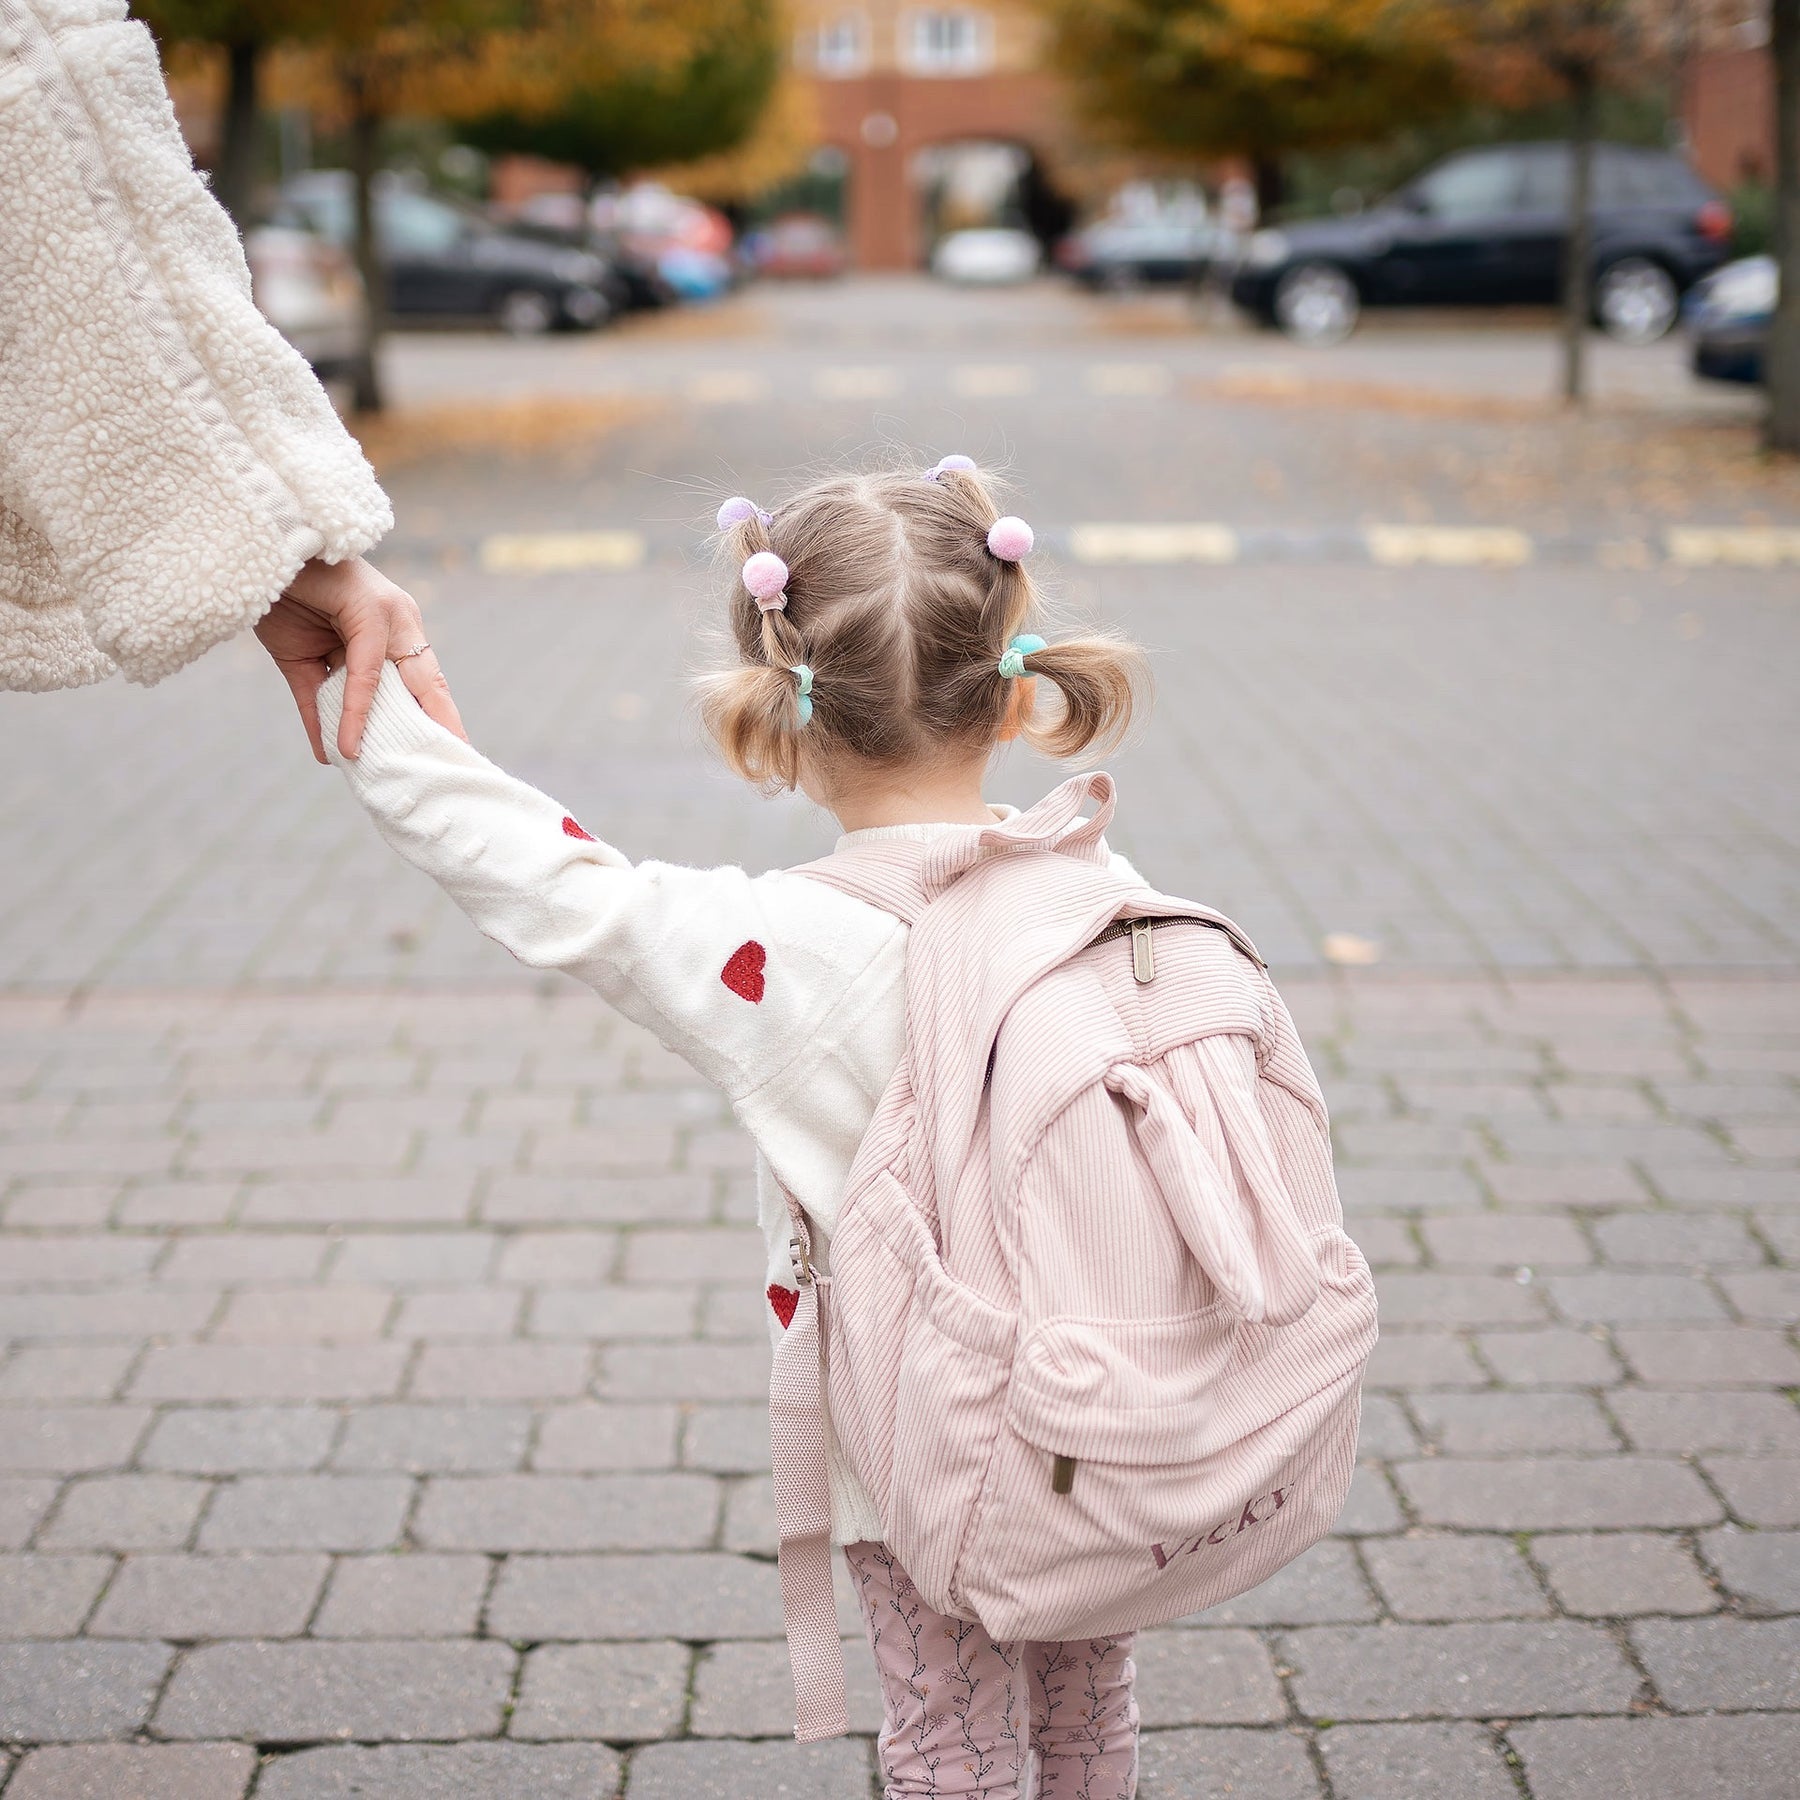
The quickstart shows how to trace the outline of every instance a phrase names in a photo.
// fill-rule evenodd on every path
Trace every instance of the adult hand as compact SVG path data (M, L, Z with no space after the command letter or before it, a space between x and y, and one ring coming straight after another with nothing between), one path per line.
M427 641L419 608L409 594L359 557L335 564L313 560L304 565L283 595L256 626L256 634L289 683L316 759L325 763L316 693L331 670L346 663L349 671L337 744L341 755L353 759L358 754L365 721L377 690L382 663L393 657L407 688L424 711L438 723L467 740L451 694L433 651L408 654Z

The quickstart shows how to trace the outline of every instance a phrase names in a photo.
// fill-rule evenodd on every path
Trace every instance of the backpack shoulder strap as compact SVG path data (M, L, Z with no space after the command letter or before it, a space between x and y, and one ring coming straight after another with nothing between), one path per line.
M922 844L909 840L854 846L790 870L896 916L909 926L915 923L931 900L920 879Z

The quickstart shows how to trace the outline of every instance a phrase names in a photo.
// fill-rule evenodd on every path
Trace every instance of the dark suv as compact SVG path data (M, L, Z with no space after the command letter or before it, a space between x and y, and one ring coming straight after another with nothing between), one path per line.
M1548 141L1472 150L1449 157L1380 205L1354 216L1313 220L1256 232L1249 240L1233 277L1232 298L1259 319L1312 342L1337 341L1353 329L1362 306L1549 303L1559 295L1572 164L1570 145ZM1594 152L1593 315L1602 329L1622 341L1643 343L1663 336L1678 318L1682 293L1728 257L1733 218L1728 208L1680 157L1668 152L1601 143Z

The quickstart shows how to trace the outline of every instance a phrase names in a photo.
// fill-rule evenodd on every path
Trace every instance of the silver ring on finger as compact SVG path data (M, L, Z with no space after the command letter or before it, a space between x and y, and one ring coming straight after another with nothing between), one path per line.
M415 645L407 651L392 655L388 659L397 665L404 661L422 654L431 649L430 642L423 642Z

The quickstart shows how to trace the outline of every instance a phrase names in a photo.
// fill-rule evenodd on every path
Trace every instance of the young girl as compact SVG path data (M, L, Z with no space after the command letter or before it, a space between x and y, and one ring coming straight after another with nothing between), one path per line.
M576 975L720 1086L757 1145L772 1339L794 1315L786 1189L806 1211L815 1263L823 1270L850 1163L903 1048L906 929L895 917L800 874L630 862L548 798L508 776L420 712L388 667L355 763L336 758L384 837L522 962ZM848 844L923 844L1013 815L984 801L983 780L996 746L1016 736L1059 758L1115 742L1129 723L1143 659L1129 644L1095 635L1050 644L1032 632L1040 602L1021 560L1032 546L1030 528L1000 514L972 461L948 456L930 471L827 479L767 512L734 498L718 514L732 576L727 606L739 664L704 683L702 717L732 769L762 789L797 787L837 816ZM979 1626L932 1612L881 1539L882 1521L832 1443L829 1467L834 1542L843 1545L878 1666L887 1716L879 1745L889 1795L1019 1800L1035 1757L1038 1800L1129 1800L1136 1788L1137 1724L1129 1637L1067 1643L994 1642ZM342 679L321 693L326 743L334 743ZM1035 703L1040 679L1057 692L1042 718Z

